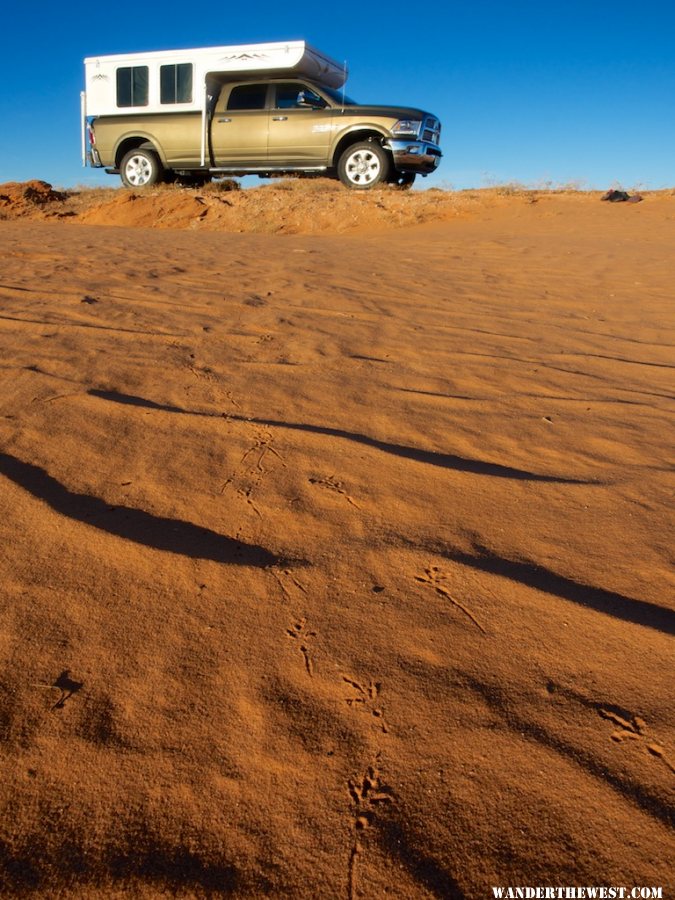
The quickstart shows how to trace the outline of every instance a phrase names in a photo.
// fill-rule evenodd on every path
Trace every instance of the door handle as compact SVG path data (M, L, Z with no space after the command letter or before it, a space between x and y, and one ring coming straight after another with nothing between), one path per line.
M233 120L230 118L219 118L218 121L220 123L229 123Z
M272 117L273 121L285 121L289 118L286 116L274 116Z

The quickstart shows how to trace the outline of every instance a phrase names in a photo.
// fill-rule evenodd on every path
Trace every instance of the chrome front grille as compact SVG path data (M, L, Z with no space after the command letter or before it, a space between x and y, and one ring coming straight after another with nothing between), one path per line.
M440 144L441 125L439 119L428 115L423 123L422 136L423 141L437 145Z

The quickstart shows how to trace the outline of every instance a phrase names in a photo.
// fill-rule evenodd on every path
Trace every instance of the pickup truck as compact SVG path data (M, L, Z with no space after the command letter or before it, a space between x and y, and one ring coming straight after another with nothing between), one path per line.
M107 172L120 175L124 185L135 188L177 178L189 183L201 183L214 177L257 174L262 177L288 173L337 177L348 187L363 190L386 182L410 187L416 175L433 173L441 159L439 119L430 113L413 107L359 105L344 94L345 70L301 41L298 49L281 57L277 48L295 45L251 45L246 48L212 48L240 53L222 54L197 66L199 51L182 51L196 62L175 62L165 54L148 54L146 58L110 58L109 72L98 58L99 78L108 78L116 102L92 103L99 113L92 116L83 95L83 119L86 124L86 158L90 165L105 167ZM259 46L269 49L262 68L251 60ZM242 57L233 71L231 57Z

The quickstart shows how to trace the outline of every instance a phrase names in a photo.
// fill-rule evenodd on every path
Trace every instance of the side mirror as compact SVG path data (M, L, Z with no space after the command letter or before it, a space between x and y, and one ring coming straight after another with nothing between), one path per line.
M301 91L298 95L296 102L298 106L302 107L317 108L325 108L326 102L316 94L309 92Z

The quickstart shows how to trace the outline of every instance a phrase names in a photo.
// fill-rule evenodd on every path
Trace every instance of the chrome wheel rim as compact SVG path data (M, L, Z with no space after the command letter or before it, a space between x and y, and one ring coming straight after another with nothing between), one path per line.
M381 172L382 167L380 159L372 150L364 149L360 149L349 155L347 159L345 168L347 176L352 183L356 184L367 185L372 183L377 180Z
M134 186L143 186L149 182L153 173L153 168L147 157L140 155L135 155L128 160L125 169L125 175L130 184Z

